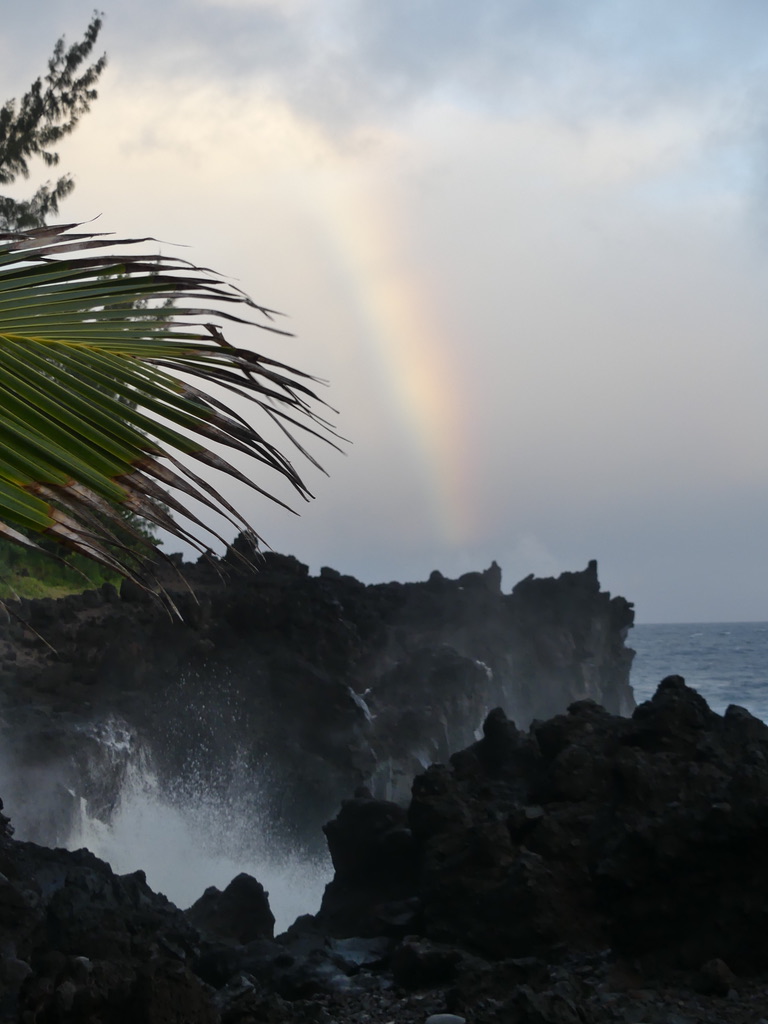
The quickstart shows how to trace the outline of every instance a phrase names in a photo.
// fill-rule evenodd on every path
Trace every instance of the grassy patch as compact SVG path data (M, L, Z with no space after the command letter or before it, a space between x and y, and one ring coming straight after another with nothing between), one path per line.
M81 581L77 585L71 584L54 584L28 576L14 576L0 578L0 600L15 600L21 598L42 598L46 597L57 598L80 593L89 589L94 589L94 584Z
M119 577L98 565L80 556L70 554L64 559L49 557L41 552L30 551L6 541L0 541L0 600L11 600L21 598L61 597L100 587L105 582L119 583Z

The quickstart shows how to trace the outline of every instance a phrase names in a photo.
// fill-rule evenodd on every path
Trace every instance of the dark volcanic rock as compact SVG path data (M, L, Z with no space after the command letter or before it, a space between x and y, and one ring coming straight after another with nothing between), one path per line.
M229 790L234 770L264 778L265 811L277 832L314 842L342 799L364 782L379 796L406 803L412 778L428 764L471 742L489 707L502 704L520 723L564 709L575 698L597 699L615 712L629 713L633 705L628 679L632 653L624 643L634 615L630 604L599 590L596 563L555 580L527 579L504 595L498 566L451 581L434 572L427 583L366 585L326 568L315 578L294 558L268 554L259 573L245 572L235 560L180 567L193 592L183 589L181 577L170 574L165 583L185 618L179 622L142 591L126 582L118 595L111 586L70 599L19 602L0 636L0 658L4 681L0 725L6 760L16 768L3 793L21 832L40 841L63 843L83 797L91 814L108 820L119 794L127 762L142 748L162 785L182 799L190 778L214 797Z
M762 970L768 965L768 933L763 927L768 899L765 865L768 849L768 728L739 707L717 716L679 676L663 680L653 699L637 708L631 720L614 716L589 700L573 703L566 714L532 725L530 733L520 733L499 709L489 714L481 741L416 778L406 823L376 801L349 801L327 829L337 871L317 920L339 928L338 908L346 900L356 909L347 926L359 931L390 886L397 899L419 909L408 927L434 942L455 944L493 958L552 956L565 949L591 953L607 947L659 967L691 969L721 959L736 973ZM409 837L397 847L399 858L386 855L392 835ZM357 817L364 811L373 826L360 829Z
M142 872L120 877L85 850L72 853L16 842L7 836L0 840L0 974L1 981L0 1019L31 1021L153 1021L162 1024L183 1020L196 1024L212 1024L215 1019L203 984L189 970L185 962L196 955L200 938L178 909L148 888Z
M242 873L233 879L223 892L212 886L186 911L187 919L202 933L211 938L242 945L257 939L273 937L275 920L269 906L268 895L261 884L250 875Z
M324 827L335 872L334 878L325 889L321 914L323 929L333 935L374 936L384 934L401 934L413 925L416 903L412 898L416 885L418 868L415 849L404 809L393 803L374 799L366 794L343 802L338 816Z
M210 890L186 916L148 888L141 873L119 878L86 851L70 853L13 841L5 818L0 824L0 1021L40 1022L242 1024L252 1021L422 1024L432 1015L453 1014L475 1024L641 1024L754 1024L765 1018L768 965L766 853L768 849L768 728L741 708L717 715L675 675L627 720L589 701L577 701L564 714L520 732L498 708L487 717L482 739L416 778L408 810L359 790L325 829L336 872L316 918L304 918L274 941L265 895L257 880L241 875L223 894Z

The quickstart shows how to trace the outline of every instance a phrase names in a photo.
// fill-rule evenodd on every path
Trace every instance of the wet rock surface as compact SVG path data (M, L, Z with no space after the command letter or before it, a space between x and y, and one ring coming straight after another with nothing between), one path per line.
M521 723L563 710L573 699L594 698L615 712L628 713L633 705L628 679L633 652L624 643L634 615L630 604L599 589L596 563L554 579L527 579L503 594L499 566L450 580L435 572L425 583L367 585L327 568L314 577L293 557L268 554L259 572L244 571L235 561L182 566L164 582L184 617L175 619L135 585L126 582L119 593L110 584L77 597L9 603L10 621L0 628L0 728L5 762L15 766L3 785L3 795L25 837L51 844L65 842L82 797L92 815L108 821L138 744L159 780L181 794L189 778L212 794L226 791L236 769L273 781L264 813L293 841L318 842L322 824L334 815L340 800L364 783L378 796L407 803L414 775L472 741L489 707L501 704ZM32 792L41 811L29 821Z
M233 879L223 892L211 885L186 912L186 917L201 933L212 939L239 945L243 945L258 939L273 939L275 918L270 909L267 893L259 882L248 874L242 873Z
M49 850L13 840L6 818L0 824L0 1021L167 1022L394 1022L494 1024L759 1024L768 1010L768 877L765 872L768 811L768 728L739 707L718 716L678 677L668 677L630 719L614 716L592 702L578 701L566 713L519 732L499 709L487 716L482 739L416 778L408 810L359 791L325 829L336 871L317 916L299 919L285 934L273 939L260 885L242 875L224 893L211 892L185 915L148 888L141 873L120 877L86 851Z

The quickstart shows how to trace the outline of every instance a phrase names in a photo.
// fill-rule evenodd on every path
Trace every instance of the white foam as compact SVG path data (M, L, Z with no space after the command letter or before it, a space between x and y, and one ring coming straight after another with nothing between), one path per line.
M70 849L85 847L110 864L118 875L144 869L148 884L183 909L190 906L210 885L222 889L237 875L247 871L267 889L271 908L276 920L276 935L287 928L299 914L316 912L332 870L328 857L304 858L281 847L270 834L268 825L259 820L258 808L254 806L252 793L236 799L163 795L153 774L146 768L131 767L117 808L109 824L90 817L86 802L81 800L80 820L65 844Z

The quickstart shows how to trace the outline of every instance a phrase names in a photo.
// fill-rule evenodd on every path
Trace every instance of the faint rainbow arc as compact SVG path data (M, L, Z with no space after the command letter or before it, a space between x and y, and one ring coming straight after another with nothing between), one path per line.
M475 533L466 413L466 397L462 394L458 370L442 331L431 288L417 272L405 271L398 257L403 247L398 215L382 196L361 198L349 193L335 197L326 210L325 236L329 252L343 274L369 349L382 371L388 393L413 442L433 520L442 541L458 547L468 542Z

